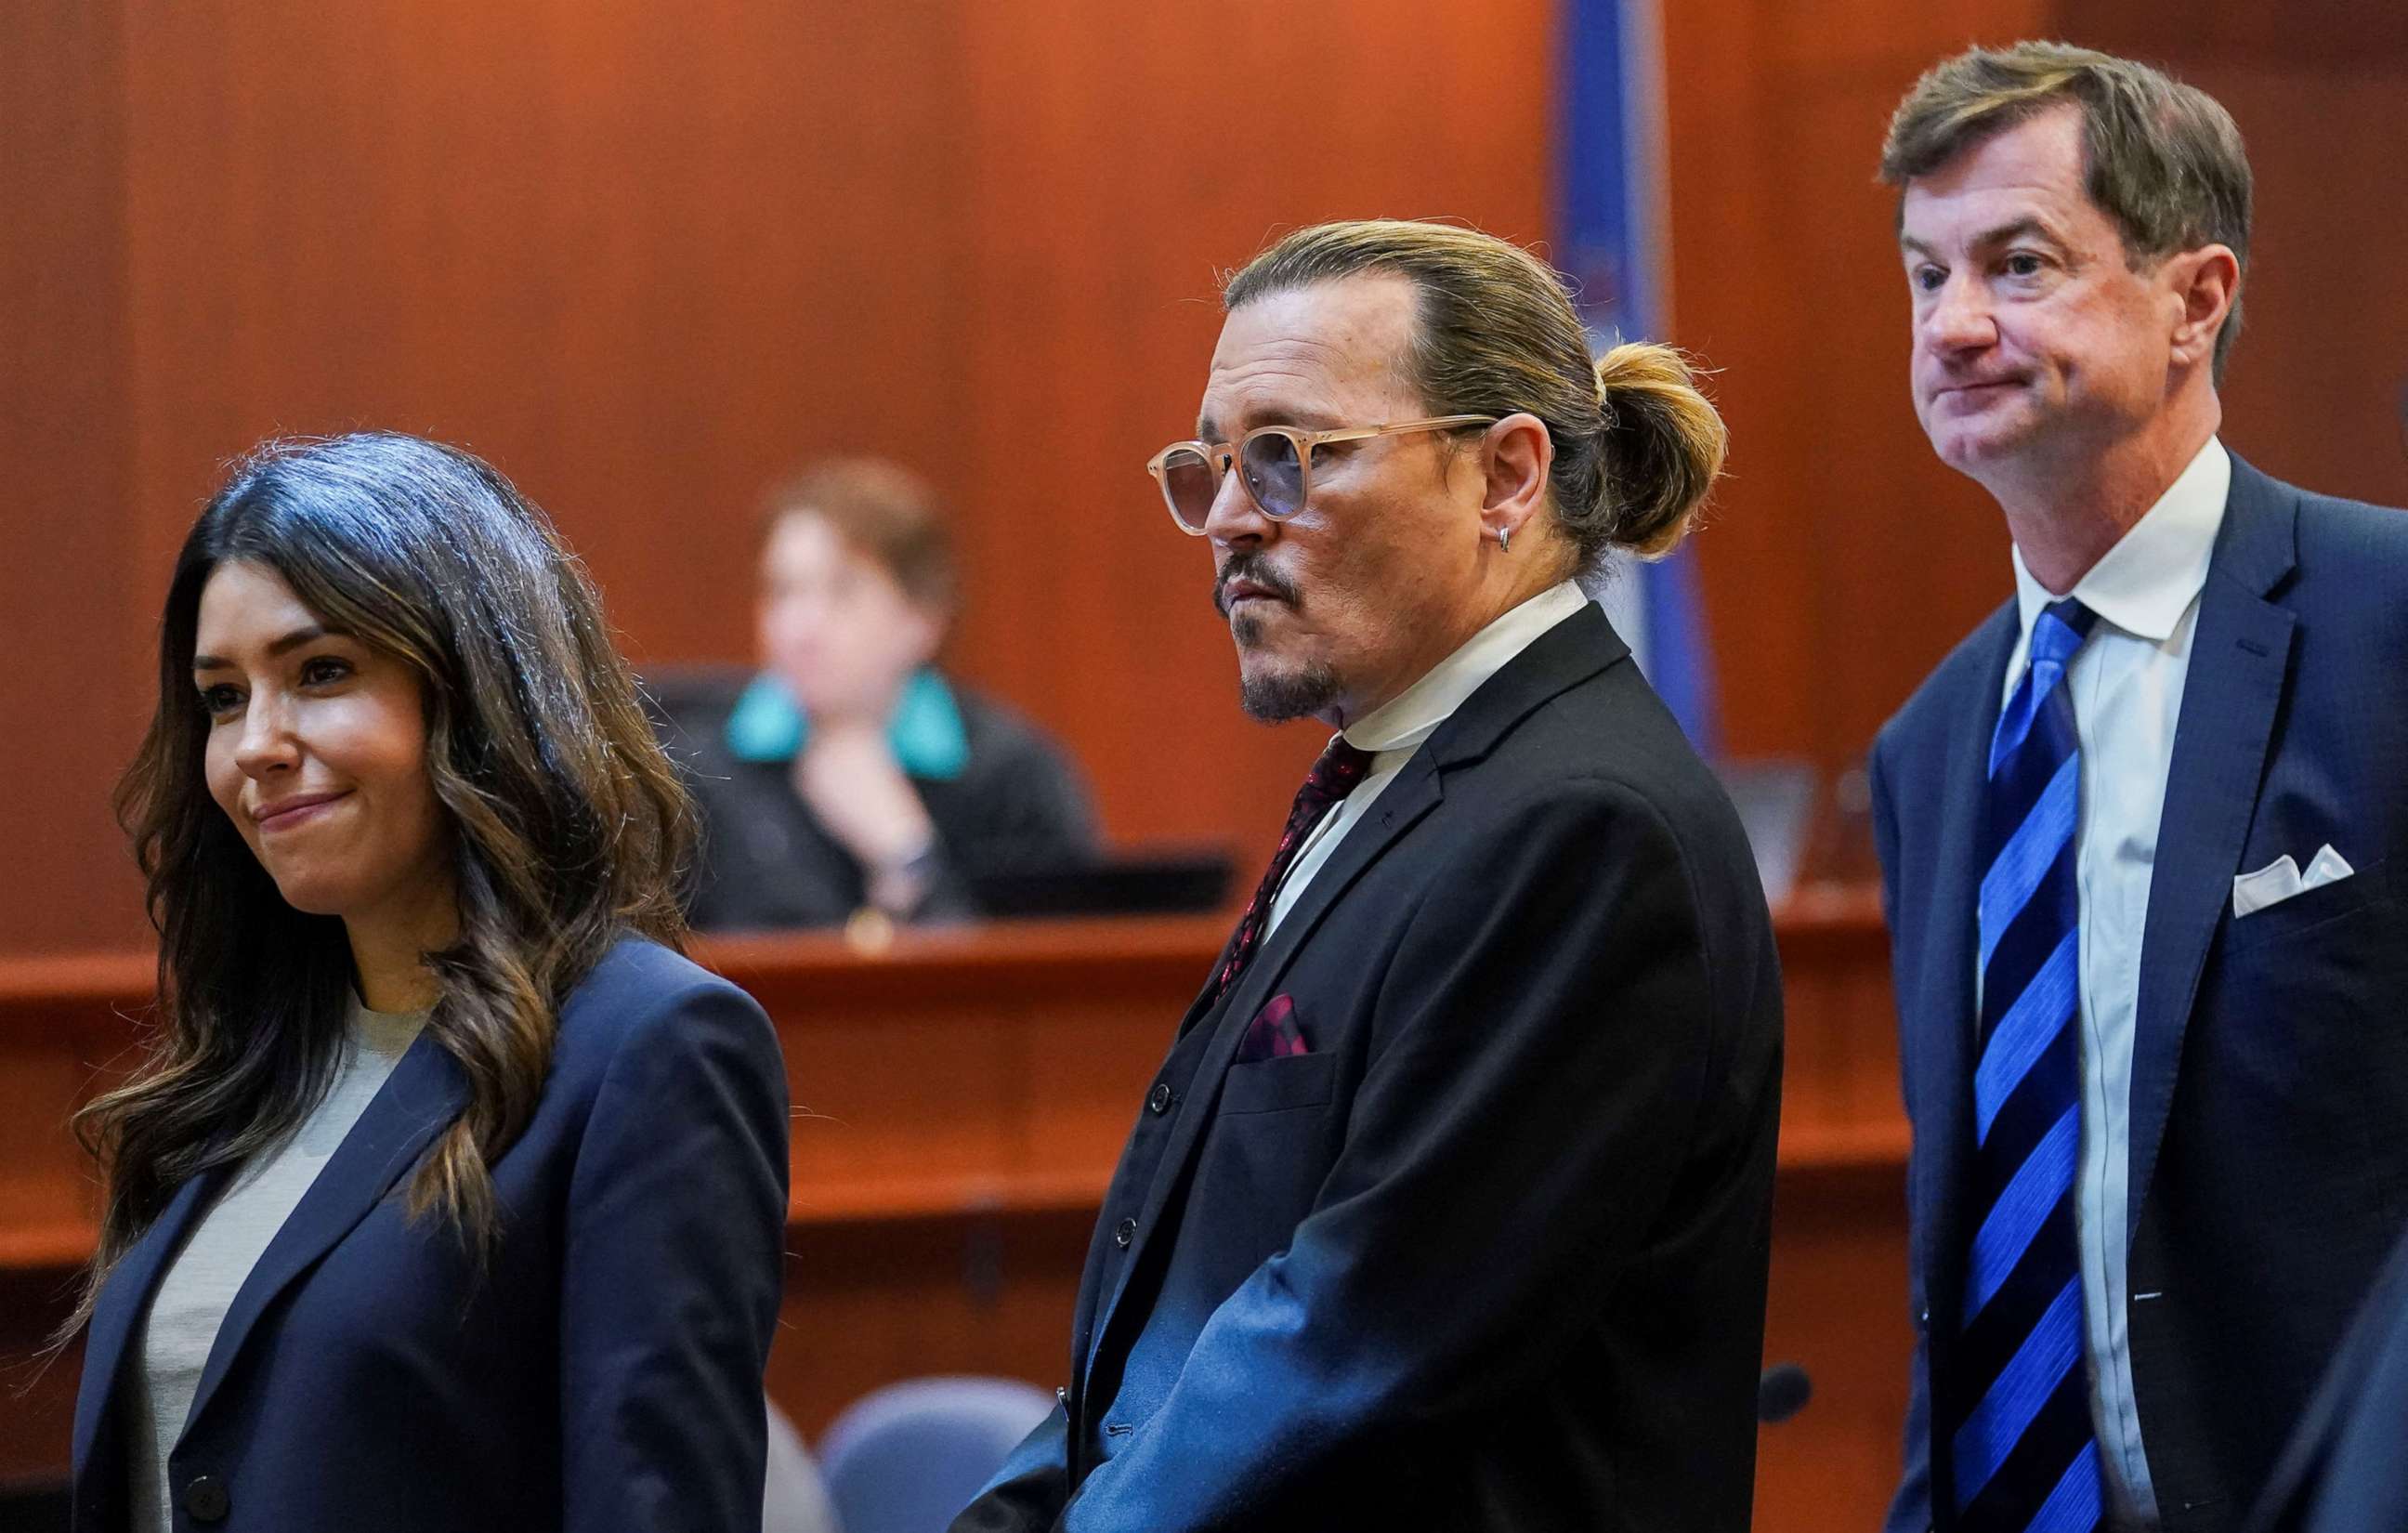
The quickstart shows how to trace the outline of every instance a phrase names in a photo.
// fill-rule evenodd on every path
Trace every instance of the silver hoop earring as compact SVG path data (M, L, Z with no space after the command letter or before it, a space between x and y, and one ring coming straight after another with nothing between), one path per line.
M1498 534L1499 550L1501 553L1510 552L1510 527L1499 527Z

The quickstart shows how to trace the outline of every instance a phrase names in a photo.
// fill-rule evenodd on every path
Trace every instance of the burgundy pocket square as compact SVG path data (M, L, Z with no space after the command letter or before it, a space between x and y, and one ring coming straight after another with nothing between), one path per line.
M1297 1024L1292 996L1283 994L1272 997L1250 1022L1238 1048L1235 1063L1243 1064L1311 1053L1311 1047Z

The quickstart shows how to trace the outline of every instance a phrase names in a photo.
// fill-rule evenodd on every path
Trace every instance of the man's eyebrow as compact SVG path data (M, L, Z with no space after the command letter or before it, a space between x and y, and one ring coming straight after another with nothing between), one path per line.
M265 651L270 657L280 657L293 650L324 638L338 637L337 631L321 624L310 624L289 632L270 643ZM195 654L192 667L196 671L234 668L232 661L211 654Z
M1970 243L1972 249L1991 249L2021 238L2036 236L2055 247L2063 248L2063 242L2044 222L2034 216L2025 216L1989 228L1975 236ZM1931 259L1941 259L1941 252L1933 247L1911 236L1901 234L1899 241L1902 250Z
M2054 246L2061 246L2062 242L2052 228L2036 216L2026 216L1988 229L1977 237L1976 246L1986 248L2010 243L2018 239L2035 236Z
M1272 403L1246 411L1240 418L1240 424L1251 422L1245 429L1272 424L1289 426L1307 431L1336 429L1346 423L1340 416L1326 409L1298 407ZM1197 440L1211 443L1222 439L1220 424L1213 417L1204 416L1197 421Z

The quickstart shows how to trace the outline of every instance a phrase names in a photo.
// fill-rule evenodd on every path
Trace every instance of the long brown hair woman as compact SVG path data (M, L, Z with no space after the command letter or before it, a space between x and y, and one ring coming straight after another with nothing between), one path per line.
M777 1311L786 1182L784 1072L772 1029L747 996L682 959L674 887L692 817L582 570L538 511L478 458L405 436L271 443L240 464L185 542L165 606L156 717L119 795L160 935L159 1031L145 1065L79 1120L107 1175L102 1241L77 1321L89 1326L74 1443L76 1527L145 1533L174 1527L620 1529L758 1527L765 1446L761 1377Z

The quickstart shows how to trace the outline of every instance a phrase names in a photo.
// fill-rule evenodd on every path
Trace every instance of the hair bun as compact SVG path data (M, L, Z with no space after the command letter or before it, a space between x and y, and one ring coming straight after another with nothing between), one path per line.
M1682 351L1659 343L1626 342L1611 348L1596 363L1597 388L1606 450L1606 493L1615 511L1613 542L1649 559L1669 553L1692 529L1727 453L1727 428L1696 381L1696 372Z

